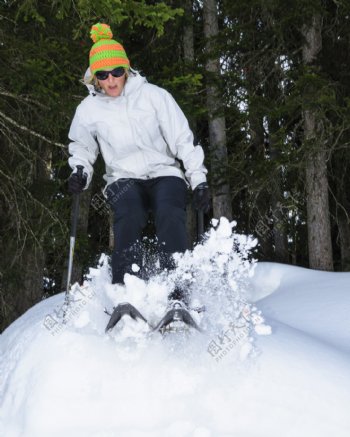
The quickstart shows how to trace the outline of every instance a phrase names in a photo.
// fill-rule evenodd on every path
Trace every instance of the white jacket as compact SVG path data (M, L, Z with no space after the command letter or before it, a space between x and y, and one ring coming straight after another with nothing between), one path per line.
M162 176L176 176L186 179L176 159L182 160L185 170L186 177L193 189L199 184L206 181L206 175L207 171L203 164L204 158L203 148L193 145L193 136L185 116L171 95L165 90L157 86L147 83L146 79L133 70L126 82L122 94L118 97L111 97L95 91L93 86L88 86L90 93L78 106L69 131L69 137L72 142L69 145L69 164L75 172L77 165L83 165L88 177L87 187L91 180L93 172L93 165L100 150L106 165L106 173L104 177L108 185L121 178L130 178L147 179Z

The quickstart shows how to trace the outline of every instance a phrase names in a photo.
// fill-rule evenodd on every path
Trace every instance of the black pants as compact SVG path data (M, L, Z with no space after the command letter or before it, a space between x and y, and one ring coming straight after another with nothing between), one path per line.
M141 240L143 230L147 223L150 210L153 214L160 257L163 268L171 268L171 254L178 252L184 252L188 247L188 241L186 229L186 205L187 187L185 181L178 177L167 176L147 180L133 179L120 179L107 187L107 197L114 213L114 250L112 256L112 283L123 283L124 274L131 271L132 262L140 265L141 259L140 247L135 244Z

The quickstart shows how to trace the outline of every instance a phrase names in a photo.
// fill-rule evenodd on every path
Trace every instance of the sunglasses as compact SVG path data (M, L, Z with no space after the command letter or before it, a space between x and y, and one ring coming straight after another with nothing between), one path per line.
M110 73L113 77L121 77L125 74L125 70L124 67L118 67L110 71L97 71L95 74L96 78L99 80L106 80L109 76Z

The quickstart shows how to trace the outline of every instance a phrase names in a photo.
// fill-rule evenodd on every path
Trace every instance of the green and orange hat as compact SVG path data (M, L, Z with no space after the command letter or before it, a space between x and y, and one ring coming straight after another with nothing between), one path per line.
M90 55L89 60L91 73L94 75L97 71L110 70L119 67L129 68L130 64L129 60L123 47L120 43L112 39L113 35L109 25L101 23L93 25L90 32L90 36L94 43L90 51Z

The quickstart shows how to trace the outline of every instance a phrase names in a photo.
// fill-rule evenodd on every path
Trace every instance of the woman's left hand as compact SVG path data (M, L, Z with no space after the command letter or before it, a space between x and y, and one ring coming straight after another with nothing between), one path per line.
M204 182L200 184L194 189L193 196L193 204L195 209L198 210L202 211L205 213L209 212L210 206L210 193L208 183Z

